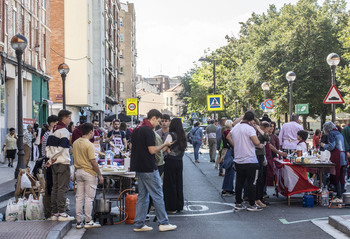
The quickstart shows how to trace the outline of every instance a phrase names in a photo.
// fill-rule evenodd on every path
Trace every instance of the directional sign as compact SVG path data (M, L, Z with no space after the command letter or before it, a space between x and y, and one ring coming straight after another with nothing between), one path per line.
M262 102L261 105L260 105L262 110L265 111L266 109L264 102Z
M136 98L130 98L126 99L126 101L127 106L126 109L126 114L129 116L134 115L138 115L138 99Z
M344 99L343 98L335 85L333 84L328 93L323 102L325 104L341 104L345 103Z
M296 114L309 114L309 104L296 104L295 106L295 110Z
M192 114L191 118L195 120L198 120L198 113L192 113Z
M264 102L265 107L268 109L272 109L274 105L274 103L272 99L266 99Z
M223 109L223 96L221 95L207 95L207 105L208 111L222 111Z

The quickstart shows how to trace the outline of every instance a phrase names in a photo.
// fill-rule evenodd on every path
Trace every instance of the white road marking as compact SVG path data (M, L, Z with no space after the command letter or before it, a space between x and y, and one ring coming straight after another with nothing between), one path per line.
M222 214L233 213L233 209L231 209L227 210L221 211L209 213L204 213L186 214L168 215L168 217L187 217L204 216L217 215ZM188 201L184 203L186 204L187 203L191 205L185 205L185 207L198 206L205 207L207 206L201 205L201 203L206 204L213 204L230 206L230 207L234 208L235 204L230 203L226 203L209 201ZM197 210L191 210L194 211L199 211ZM193 203L195 204L190 204ZM209 207L208 208L209 210Z
M323 220L328 219L328 217L325 217L321 218L316 218L310 219L300 220L288 222L286 219L279 219L281 223L286 224L293 224L295 223L306 222L314 220Z
M320 228L328 234L336 239L348 239L349 237L345 234L336 229L332 226L329 223L328 225L328 220L311 220L311 222Z
M188 206L184 206L183 210L186 211L193 212L197 211L195 212L201 212L209 210L210 209L206 206L202 205L186 205ZM200 209L195 209L198 208Z

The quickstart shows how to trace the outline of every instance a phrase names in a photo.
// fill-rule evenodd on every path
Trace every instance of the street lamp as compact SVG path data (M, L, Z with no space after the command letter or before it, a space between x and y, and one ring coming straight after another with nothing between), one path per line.
M263 82L265 83L262 83L261 87L264 93L264 100L266 100L267 96L267 92L269 91L270 87L268 82Z
M24 153L23 132L23 100L22 95L23 97L22 88L22 58L23 52L27 45L27 40L23 35L20 34L14 35L11 40L11 46L15 51L17 59L18 67L18 86L17 99L18 103L17 110L17 114L18 140L17 144L18 148L18 161L17 166L15 172L15 178L17 178L19 171L20 168L23 169L25 168L23 157L24 157Z
M214 96L216 93L216 68L215 70L216 66L216 61L212 59L208 58L203 58L203 57L198 60L201 61L212 62L213 64L213 80L214 92ZM216 113L214 110L214 119L216 119Z
M338 54L334 53L332 53L327 56L327 62L331 69L332 77L332 85L335 85L335 73L336 67L339 63L340 62L340 58ZM335 111L335 104L332 104L332 122L335 122L336 118Z
M58 67L58 71L61 75L62 80L63 84L63 109L66 109L66 105L65 88L65 84L66 76L69 72L69 70L70 70L68 65L64 63L61 63Z
M286 78L289 83L289 91L290 89L289 96L289 110L290 120L291 122L292 114L292 104L293 106L292 99L292 85L296 78L296 74L294 72L290 71L286 74Z

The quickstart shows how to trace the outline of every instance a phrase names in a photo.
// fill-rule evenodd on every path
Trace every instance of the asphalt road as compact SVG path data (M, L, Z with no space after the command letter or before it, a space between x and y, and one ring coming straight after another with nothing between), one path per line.
M310 239L333 238L311 222L310 219L329 217L329 215L341 215L350 214L348 209L330 209L322 207L307 208L303 208L301 199L295 198L292 201L291 206L287 206L285 198L281 197L277 198L273 196L273 188L268 189L271 204L267 208L260 212L251 212L245 211L233 212L234 197L221 197L220 193L223 178L218 176L218 171L214 170L214 163L209 163L208 156L203 148L200 158L201 163L197 164L193 163L193 155L190 148L184 157L184 183L185 209L181 214L169 215L170 223L177 225L178 227L176 231L166 232L158 232L157 223L151 221L146 224L155 228L150 232L132 232L133 226L124 224L109 226L104 226L98 229L90 229L86 231L83 238L119 238L123 237L130 238L203 238L260 238L306 238Z

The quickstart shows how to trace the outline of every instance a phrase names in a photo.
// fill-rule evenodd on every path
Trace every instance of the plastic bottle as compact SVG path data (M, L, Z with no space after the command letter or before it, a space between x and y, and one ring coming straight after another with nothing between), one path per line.
M321 205L325 207L328 207L329 205L329 193L326 187L324 187L322 191L321 201Z

